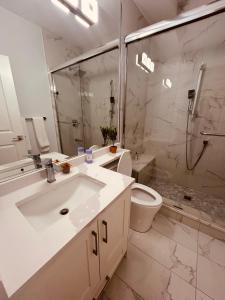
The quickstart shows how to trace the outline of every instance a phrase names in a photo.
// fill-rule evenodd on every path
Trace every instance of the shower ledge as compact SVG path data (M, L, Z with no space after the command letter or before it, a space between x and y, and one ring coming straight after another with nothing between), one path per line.
M133 171L137 172L138 173L139 173L145 168L153 163L155 159L155 156L154 156L150 154L140 154L138 159L133 159L132 162L132 167Z

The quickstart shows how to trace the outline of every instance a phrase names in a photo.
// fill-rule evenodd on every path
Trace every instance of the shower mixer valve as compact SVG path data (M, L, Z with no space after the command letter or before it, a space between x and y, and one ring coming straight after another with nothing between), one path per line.
M188 90L188 99L194 99L196 93L195 89L190 89L192 90Z
M193 103L196 93L195 89L190 89L192 90L188 90L188 100L189 98L188 112L191 113L193 108Z

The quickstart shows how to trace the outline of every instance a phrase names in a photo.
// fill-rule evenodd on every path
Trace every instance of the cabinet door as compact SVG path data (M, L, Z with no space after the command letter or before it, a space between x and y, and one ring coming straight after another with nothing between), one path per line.
M127 227L128 223L125 219L126 215L128 218L128 214L125 214L125 209L127 206L127 201L130 202L130 192L131 191L127 190L109 207L101 214L98 220L99 224L99 234L100 256L100 269L101 279L105 278L112 275L124 254L126 250L126 245L125 241L127 238L127 231L125 227Z
M36 277L31 280L30 284L23 288L23 290L17 295L16 300L85 300L90 300L94 288L100 280L99 265L98 234L97 221L95 221L76 239L71 242L57 255L52 259Z

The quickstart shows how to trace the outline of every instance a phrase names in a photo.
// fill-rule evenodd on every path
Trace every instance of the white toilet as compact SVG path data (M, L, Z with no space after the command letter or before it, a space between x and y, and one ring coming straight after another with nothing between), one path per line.
M162 206L162 197L154 190L142 184L135 183L132 185L131 206L131 210L130 227L134 230L140 232L146 232L151 228L152 222L156 214ZM124 152L121 156L118 165L117 172L131 177L132 171L132 160L129 152Z

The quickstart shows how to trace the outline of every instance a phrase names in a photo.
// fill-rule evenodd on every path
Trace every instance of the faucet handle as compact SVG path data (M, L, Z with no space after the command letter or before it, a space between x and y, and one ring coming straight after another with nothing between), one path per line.
M52 158L47 158L43 160L45 167L53 167L53 165Z

